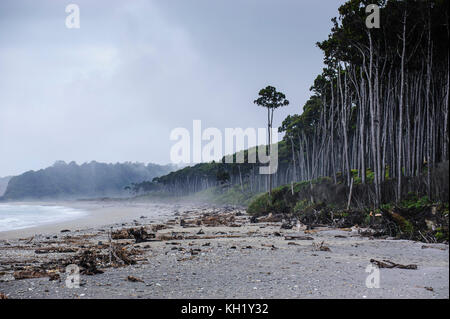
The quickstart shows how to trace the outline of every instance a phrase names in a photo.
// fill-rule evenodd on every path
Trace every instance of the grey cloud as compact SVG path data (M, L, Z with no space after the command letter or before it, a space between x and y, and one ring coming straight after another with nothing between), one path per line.
M309 88L322 67L322 55L313 43L326 38L340 1L277 1L273 0L223 1L192 0L154 1L72 1L80 6L82 27L78 30L65 29L65 1L20 1L0 1L0 163L0 176L17 174L29 169L37 169L50 165L56 160L84 162L93 160L109 162L132 161L168 163L170 149L169 132L176 127L191 128L193 119L201 119L204 127L265 127L265 112L251 103L261 87L271 84L285 92L292 103L287 108L276 112L275 122L278 126L287 114L299 113L303 104L310 95Z

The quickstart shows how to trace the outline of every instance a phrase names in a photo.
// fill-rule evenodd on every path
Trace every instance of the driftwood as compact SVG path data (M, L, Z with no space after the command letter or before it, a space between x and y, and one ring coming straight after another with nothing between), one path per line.
M295 235L287 235L283 238L285 238L285 240L313 240L315 239L309 236Z
M410 269L414 269L414 270L418 268L417 265L413 264L406 265L398 264L388 260L379 261L377 260L371 259L370 262L376 265L380 268L391 268Z
M73 253L78 251L78 249L77 248L69 247L46 247L48 248L43 248L35 250L35 253L38 254L57 253Z
M318 251L330 251L332 250L328 247L324 245L324 241L323 241L319 244L320 243L315 243L313 242L312 244L313 250Z
M151 239L155 238L155 234L151 233L147 233L147 232L142 226L141 228L137 228L123 229L111 233L111 238L115 240L120 239L135 239L135 242L138 243L144 242L151 241Z
M140 282L144 283L145 282L141 279L130 275L130 276L127 277L127 280L131 282Z
M13 274L14 279L17 280L25 279L38 278L46 277L48 276L47 272L43 271L31 270L27 270L29 271L15 271Z
M82 269L80 273L87 275L92 275L99 274L103 273L103 271L97 268L98 264L97 257L98 259L96 252L90 250L86 250L84 251L83 251L80 257L78 264Z
M446 247L442 247L429 245L422 245L421 249L422 248L423 249L432 248L441 250L445 250L444 251L448 249Z
M140 229L130 229L129 232L135 239L135 242L138 243L149 241L150 239L155 238L155 234L146 232L142 226Z

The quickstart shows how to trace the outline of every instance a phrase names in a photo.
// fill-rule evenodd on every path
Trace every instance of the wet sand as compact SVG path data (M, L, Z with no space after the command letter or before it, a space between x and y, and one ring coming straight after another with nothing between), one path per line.
M165 204L153 203L142 203L123 200L119 201L71 201L49 202L17 202L11 204L20 205L35 205L58 206L68 207L87 212L85 216L72 220L65 221L54 224L41 225L33 227L15 230L0 232L0 239L14 239L32 236L38 234L47 234L56 233L64 229L75 230L83 229L91 227L100 227L112 224L129 222L131 220L138 219L142 216L151 217L154 219L162 220L172 213L177 206Z

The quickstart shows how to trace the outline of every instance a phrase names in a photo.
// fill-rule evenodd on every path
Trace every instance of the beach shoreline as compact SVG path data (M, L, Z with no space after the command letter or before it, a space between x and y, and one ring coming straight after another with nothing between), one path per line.
M120 201L120 203L106 202L76 203L70 206L89 209L92 215L86 226L72 224L68 232L60 232L69 224L53 226L53 231L49 228L39 228L41 235L16 231L6 239L0 239L0 292L9 298L196 298L416 298L449 298L449 263L448 244L428 244L406 240L378 239L366 237L351 229L334 229L322 226L311 230L281 227L281 221L265 217L253 222L243 209L232 207L213 207L209 205L177 205ZM372 260L388 260L406 268L380 269L380 288L367 288L367 267L373 265ZM68 264L75 264L81 268L80 288L67 288L65 268ZM112 262L108 254L111 248L121 257ZM86 268L86 256L93 258L94 264ZM110 233L113 239L109 244ZM407 268L414 264L416 268Z
M6 204L11 205L48 206L56 206L69 208L86 212L86 214L70 220L66 220L56 223L44 224L26 228L4 231L0 231L0 240L9 239L16 239L39 234L53 234L65 229L74 230L80 230L88 228L106 226L111 224L124 223L142 217L160 219L166 217L171 213L173 206L163 203L146 202L142 203L124 200L118 201L105 201L93 200L91 201L63 201L41 202L11 202Z

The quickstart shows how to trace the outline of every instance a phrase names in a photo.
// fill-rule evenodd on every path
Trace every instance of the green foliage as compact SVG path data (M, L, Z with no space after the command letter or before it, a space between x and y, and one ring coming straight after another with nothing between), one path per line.
M260 90L259 93L259 97L253 102L256 104L262 107L264 107L270 109L275 109L280 107L289 105L289 101L287 100L285 95L281 92L278 92L275 87L269 86L265 88Z
M271 211L271 208L269 196L266 192L263 194L259 195L251 201L247 209L247 213L250 215L255 216L259 216L267 214Z
M309 207L310 202L308 194L311 190L311 184L313 188L317 186L323 186L332 185L332 180L327 177L322 177L311 181L305 181L294 183L293 187L294 193L292 194L291 185L283 185L272 190L272 196L270 196L266 193L257 197L250 202L247 212L251 215L255 215L257 216L269 213L280 214L289 214L296 213L305 208Z
M434 235L437 241L440 242L444 242L442 241L447 240L448 242L448 233L447 231L447 236L442 228L438 228L436 231L435 235Z
M427 196L425 196L418 198L416 194L410 193L407 198L402 201L401 202L401 206L407 208L415 208L417 209L422 208L428 206L432 203Z
M294 213L298 213L303 211L304 210L310 205L310 201L305 199L303 200L298 201L294 207Z
M392 211L392 210L394 206L394 204L390 203L386 203L388 204L382 204L380 207L381 211L385 211L388 212Z
M235 185L231 187L223 187L219 186L206 189L197 193L185 196L180 199L183 201L189 201L207 203L218 204L241 205L246 205L255 195L251 193L247 192L243 192L239 185Z

